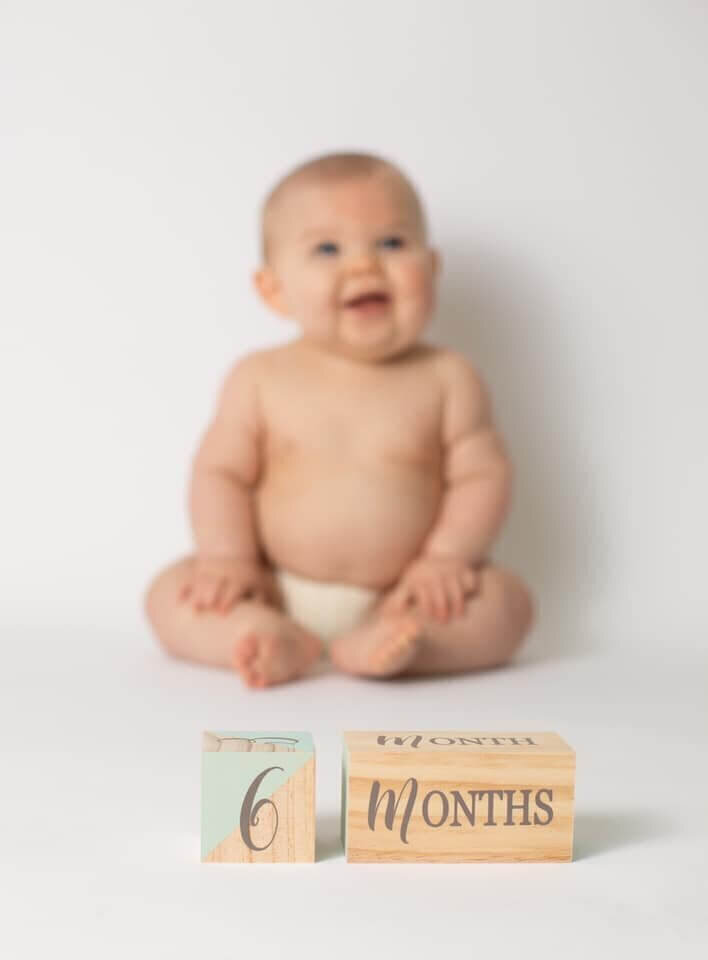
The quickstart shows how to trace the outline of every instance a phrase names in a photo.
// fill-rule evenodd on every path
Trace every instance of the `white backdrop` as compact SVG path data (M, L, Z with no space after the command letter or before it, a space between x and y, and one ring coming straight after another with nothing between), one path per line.
M226 368L244 351L291 337L293 330L258 304L249 279L257 256L257 211L265 190L288 168L316 151L358 149L382 152L403 165L422 192L443 264L440 306L430 337L467 352L487 379L517 471L515 503L496 556L531 582L541 615L531 642L542 652L596 648L641 651L701 646L708 621L704 598L707 467L705 452L706 254L708 247L708 59L708 7L689 0L654 2L373 2L123 2L4 0L0 9L2 125L0 187L2 494L1 616L4 624L118 629L145 645L139 596L152 573L190 546L185 504L187 467Z
M3 786L0 823L0 954L20 960L46 958L66 944L74 958L285 956L429 956L431 943L501 956L593 958L706 957L706 849L705 698L707 611L704 596L708 471L705 449L708 210L708 6L698 0L357 0L83 0L0 0L0 415L2 432L0 598L0 751ZM252 289L259 202L276 177L315 152L342 149L376 150L399 162L420 188L443 260L440 306L429 337L467 352L486 378L516 467L515 503L496 556L531 582L540 618L523 656L505 670L377 684L325 670L267 691L248 691L234 675L163 657L143 621L140 596L152 574L190 546L185 497L189 463L227 369L242 352L292 337L292 327L265 312ZM573 864L348 865L338 844L342 730L557 730L577 752ZM311 730L317 746L317 864L217 869L199 864L199 732L204 729Z

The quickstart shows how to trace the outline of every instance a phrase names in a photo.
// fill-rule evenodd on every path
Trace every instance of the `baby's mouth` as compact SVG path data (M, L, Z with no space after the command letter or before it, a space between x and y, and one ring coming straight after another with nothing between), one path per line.
M371 292L362 294L345 302L344 306L355 310L359 313L367 314L381 312L389 303L390 299L387 293L373 291Z

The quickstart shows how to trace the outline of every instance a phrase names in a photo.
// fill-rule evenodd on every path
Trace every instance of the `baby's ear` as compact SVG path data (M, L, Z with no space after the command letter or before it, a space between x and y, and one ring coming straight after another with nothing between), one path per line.
M276 312L283 315L287 315L287 311L281 297L279 285L276 277L272 269L266 266L258 269L253 273L253 283L258 293L265 303L268 306Z

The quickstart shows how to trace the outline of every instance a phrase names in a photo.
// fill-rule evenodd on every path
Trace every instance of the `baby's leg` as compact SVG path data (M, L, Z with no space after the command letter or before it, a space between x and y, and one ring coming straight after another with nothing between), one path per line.
M261 687L292 680L304 673L321 653L322 641L296 624L281 611L252 600L239 601L227 614L210 611L196 612L190 603L178 599L182 587L191 573L193 558L189 557L179 561L161 573L150 586L145 597L146 613L162 646L174 656L212 665L236 669L249 687Z
M375 609L364 624L332 641L330 650L333 663L347 672L370 676L382 676L463 672L500 665L508 661L518 649L531 625L533 615L531 597L522 582L509 572L487 565L480 570L479 588L476 594L468 599L462 616L445 622L420 618L414 608L402 615L382 615Z
M415 615L380 615L375 607L372 612L359 626L335 636L330 642L329 653L332 664L345 672L364 676L389 677L402 673L415 657L422 641L422 623Z

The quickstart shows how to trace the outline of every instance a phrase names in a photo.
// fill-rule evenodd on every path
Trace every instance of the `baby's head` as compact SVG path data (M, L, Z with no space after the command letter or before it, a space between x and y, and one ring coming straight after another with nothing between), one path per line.
M415 342L432 314L435 301L435 281L439 266L439 253L428 246L426 216L414 187L401 171L382 157L359 153L324 154L301 164L276 184L262 206L262 265L254 274L254 284L266 303L277 312L298 322L304 339L324 350L365 362L380 362L404 352Z

